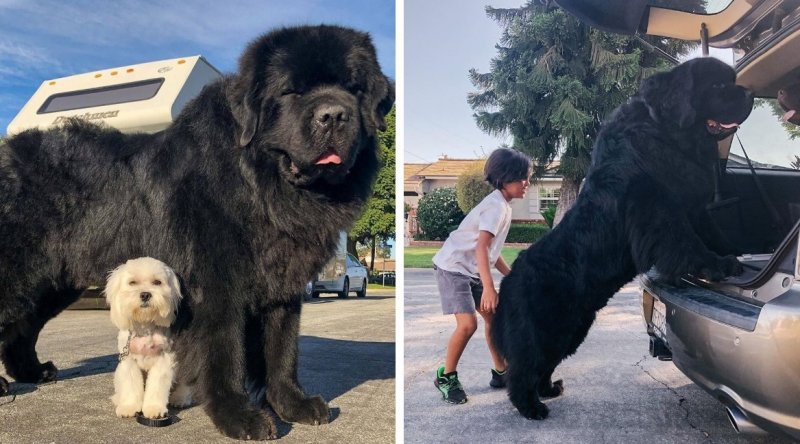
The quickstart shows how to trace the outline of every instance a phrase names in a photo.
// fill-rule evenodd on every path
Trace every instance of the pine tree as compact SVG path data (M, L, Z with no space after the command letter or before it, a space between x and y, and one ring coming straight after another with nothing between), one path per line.
M559 172L563 179L555 220L557 224L577 197L578 189L589 167L592 145L604 118L635 92L643 78L673 66L658 53L650 51L635 37L606 33L590 28L559 8L534 0L519 8L509 9L486 8L487 15L501 25L504 30L489 72L481 73L472 68L469 73L471 81L479 91L468 94L468 102L475 111L474 117L479 128L492 135L511 135L513 147L530 155L534 161L534 178L541 177L546 169L556 158L560 158ZM687 52L692 44L671 39L645 36L645 40L673 56ZM665 6L688 10L704 10L704 0L673 0L659 2Z

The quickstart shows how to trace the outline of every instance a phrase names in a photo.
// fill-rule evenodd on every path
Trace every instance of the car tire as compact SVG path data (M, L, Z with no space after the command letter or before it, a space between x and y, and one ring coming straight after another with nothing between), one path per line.
M343 299L348 297L349 295L350 289L349 282L348 278L345 278L343 285L342 291L338 293L338 297Z
M362 282L362 289L356 292L356 296L359 298L364 298L366 297L367 289L367 281L365 278Z

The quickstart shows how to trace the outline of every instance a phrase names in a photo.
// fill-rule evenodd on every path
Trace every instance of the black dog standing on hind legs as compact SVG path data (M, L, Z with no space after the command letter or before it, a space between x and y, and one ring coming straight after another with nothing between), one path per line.
M297 363L300 307L305 284L334 253L341 230L349 229L366 201L378 169L376 132L385 129L384 117L394 102L394 88L378 66L375 50L367 34L334 26L283 28L254 40L241 57L238 72L206 87L187 105L172 125L160 134L124 135L115 130L72 119L63 128L25 131L9 138L0 149L0 357L10 377L23 382L53 381L57 374L52 362L40 363L34 347L43 325L74 301L85 287L105 281L105 273L130 258L148 255L168 263L184 280L184 296L174 327L178 382L192 386L213 422L225 435L245 439L275 438L276 423L264 410L251 406L244 386L265 394L266 401L284 421L316 424L329 422L329 407L321 397L308 397L298 384Z
M711 200L718 141L731 134L749 115L754 101L750 92L735 83L736 72L726 64L713 58L695 59L646 79L637 95L613 113L600 132L594 146L592 164L576 202L553 231L519 255L500 287L500 301L492 327L492 340L508 362L508 391L511 402L527 419L545 419L549 411L539 397L555 397L563 392L562 380L552 382L553 371L564 358L574 353L586 336L596 314L623 285L654 266L662 275L675 280L688 273L715 280L741 273L741 264L723 247L726 243L704 209Z

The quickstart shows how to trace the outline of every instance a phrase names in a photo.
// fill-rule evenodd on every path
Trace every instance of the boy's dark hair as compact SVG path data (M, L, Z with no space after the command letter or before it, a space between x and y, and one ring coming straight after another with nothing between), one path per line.
M484 169L484 176L486 181L496 189L502 189L504 184L526 179L529 177L531 166L531 161L529 157L521 152L513 149L505 148L498 148L492 152L486 162Z

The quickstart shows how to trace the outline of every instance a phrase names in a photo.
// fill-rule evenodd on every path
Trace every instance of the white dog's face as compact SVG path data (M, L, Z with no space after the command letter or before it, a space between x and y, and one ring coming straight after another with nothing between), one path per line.
M109 275L105 289L106 298L110 308L112 322L121 330L130 330L133 323L150 324L167 327L174 321L179 302L182 297L178 280L173 270L161 261L147 257L130 260L113 270Z

